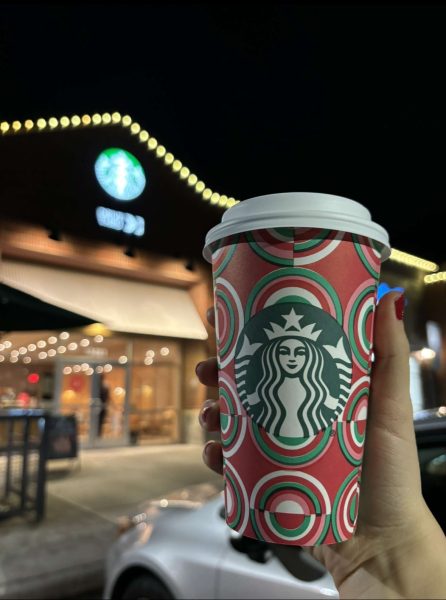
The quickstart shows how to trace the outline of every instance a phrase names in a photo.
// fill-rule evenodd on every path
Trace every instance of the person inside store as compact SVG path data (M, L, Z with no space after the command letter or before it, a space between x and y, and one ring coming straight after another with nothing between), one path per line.
M110 391L108 386L104 380L101 376L99 396L100 402L100 407L98 415L98 435L100 438L103 434L104 424L107 413L109 402L110 395Z
M433 599L446 598L446 539L441 528L428 508L422 496L420 475L413 421L413 411L409 393L409 344L403 325L404 296L399 293L389 293L381 299L376 311L374 337L375 360L372 371L360 504L356 533L349 541L338 544L306 548L331 574L341 598L406 598ZM201 409L199 419L203 428L210 432L219 430L219 401L207 400ZM208 467L221 474L223 464L221 443L211 440L204 446L203 460ZM215 357L198 364L196 370L200 382L207 386L217 386L217 365ZM291 573L296 573L298 547L273 545L273 551ZM214 324L214 316L211 310L208 315L209 323Z

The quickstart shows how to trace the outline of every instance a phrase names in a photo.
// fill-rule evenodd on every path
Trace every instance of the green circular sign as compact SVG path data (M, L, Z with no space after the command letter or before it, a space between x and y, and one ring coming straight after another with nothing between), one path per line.
M128 151L118 148L108 148L99 155L95 163L95 171L96 177L100 185L107 194L120 201L130 201L138 197L143 191L146 185L146 178L143 167L136 157Z

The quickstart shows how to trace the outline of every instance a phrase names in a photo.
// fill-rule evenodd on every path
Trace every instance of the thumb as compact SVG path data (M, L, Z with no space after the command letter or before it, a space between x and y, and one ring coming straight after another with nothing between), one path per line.
M402 318L405 298L401 293L389 293L383 297L376 310L374 334L374 345L375 361L372 371L370 409L368 419L372 428L378 427L407 440L414 440L413 423L413 412L409 389L409 365L410 349Z

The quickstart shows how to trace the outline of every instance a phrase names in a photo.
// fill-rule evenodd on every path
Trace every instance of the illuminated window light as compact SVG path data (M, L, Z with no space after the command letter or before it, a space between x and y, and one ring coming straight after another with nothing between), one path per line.
M81 120L79 116L77 115L75 115L71 117L71 123L73 127L76 127L80 125L81 124Z
M146 130L142 130L139 134L139 139L141 142L145 142L149 139L149 135L147 131Z
M392 249L391 253L390 260L418 268L418 269L433 272L437 271L439 267L436 263L431 262L410 254L394 249Z
M55 117L51 117L48 121L48 124L51 129L53 129L57 127L58 125L58 121Z
M87 125L86 126L91 124L91 117L88 115L86 114L82 116L82 121L83 125Z
M189 175L187 182L189 186L195 186L198 180L197 176L194 174L190 174L192 175Z
M60 123L61 127L64 128L68 127L70 124L70 120L67 116L63 116L62 118L61 116Z
M130 128L131 133L135 135L139 133L141 129L140 125L137 123L133 123Z
M122 124L127 127L131 125L132 121L131 117L128 115L124 115L126 116L122 117Z
M112 115L111 117L110 113L103 113L102 116L102 122L105 124L110 124L112 120Z
M185 179L189 176L190 172L190 171L187 167L183 166L180 170L179 174L181 179Z
M166 165L170 165L173 163L175 159L173 154L171 153L167 153L164 158L165 163Z
M9 123L5 122L1 122L0 127L0 131L1 129L2 133L6 133L10 128L10 127Z
M208 188L205 188L203 192L203 199L205 200L209 200L211 198L212 194L212 190Z
M121 116L119 112L114 112L111 116L112 122L116 124L120 122L121 120Z
M182 165L181 161L177 160L174 160L173 165L172 163L172 168L174 172L177 172L181 170L182 166Z
M102 118L100 114L96 113L92 116L92 121L94 125L98 125L101 124L102 120Z
M37 121L37 127L40 129L44 129L46 126L46 120L42 118L39 118Z
M12 129L16 132L20 130L22 125L21 125L20 121L14 121L12 124Z
M195 191L198 193L202 193L205 189L205 183L202 181L198 181L195 186Z

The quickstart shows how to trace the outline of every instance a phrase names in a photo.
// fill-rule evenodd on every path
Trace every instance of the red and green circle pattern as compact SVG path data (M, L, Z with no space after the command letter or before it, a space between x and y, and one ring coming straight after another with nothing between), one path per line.
M366 424L369 389L370 378L365 376L356 381L352 388L348 402L344 410L337 423L337 437L341 451L344 456L350 464L356 467L361 465L366 432Z
M296 471L281 470L266 475L255 485L250 498L250 514L251 524L259 539L274 543L287 543L307 545L319 545L326 536L330 523L331 505L329 496L323 485L318 479L307 473Z
M244 440L246 433L248 418L242 416L225 414L220 414L221 439L223 450L223 454L225 458L229 458L235 454L239 449Z
M336 422L329 428L322 430L315 435L307 438L296 438L291 444L289 438L283 442L250 419L248 429L253 442L260 453L270 462L281 467L291 467L308 466L321 459L323 455L327 452L334 438L334 434L336 426Z
M379 245L373 241L363 236L352 235L352 239L357 253L361 261L366 269L375 280L377 280L379 276L381 259L381 251Z
M344 236L344 232L319 229L296 229L295 236L293 266L300 266L309 265L320 261L324 259L334 252L341 242Z
M233 285L224 278L220 277L215 281L214 292L215 300L216 322L217 343L219 367L223 368L233 360L237 341L243 327L243 310L240 299Z
M370 371L370 365L372 345L373 322L376 299L376 281L372 279L368 279L361 283L352 295L345 312L345 330L349 338L352 350L353 358L356 364L362 372L367 373Z
M243 408L236 390L235 385L231 378L222 371L220 371L218 380L219 386L219 395L220 413L222 414L243 415L247 415Z
M249 501L246 489L239 474L229 460L224 460L223 472L225 485L224 488L225 503L226 521L229 526L242 534L245 532L249 519Z
M333 504L333 511L331 517L331 522L334 538L336 542L341 542L351 538L355 530L357 521L360 489L360 482L359 469L354 469L346 478L340 487Z
M253 288L248 298L245 309L245 322L264 308L280 302L300 302L310 304L322 309L333 317L342 325L342 307L338 296L332 285L321 275L309 269L293 267L294 268L278 268L260 279Z
M281 228L279 229L265 229L246 233L245 235L250 247L261 259L273 264L285 266L293 266L294 230L291 228Z
M214 247L212 255L213 273L214 279L217 279L224 271L230 262L237 248L239 236L234 236L229 240L227 239L221 240L219 244Z

